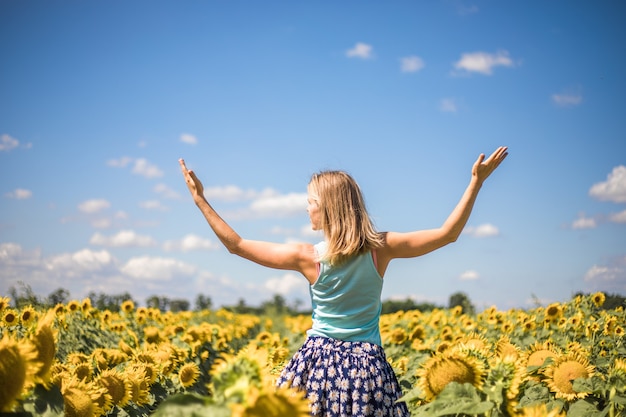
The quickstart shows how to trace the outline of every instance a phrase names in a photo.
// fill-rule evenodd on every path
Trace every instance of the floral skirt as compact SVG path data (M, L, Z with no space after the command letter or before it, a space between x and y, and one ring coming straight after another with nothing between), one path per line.
M310 336L285 367L277 381L277 385L301 389L306 391L310 406L311 415L315 417L337 417L342 416L359 417L363 416L388 417L405 417L410 415L405 403L396 401L402 394L397 379L391 366L387 361L382 347L368 342L349 342L317 336Z

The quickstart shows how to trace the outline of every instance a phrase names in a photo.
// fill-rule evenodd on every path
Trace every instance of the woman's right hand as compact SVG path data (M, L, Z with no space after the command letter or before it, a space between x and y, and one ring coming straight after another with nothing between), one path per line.
M204 199L204 189L202 184L195 174L192 170L188 170L182 157L179 161L184 178L190 192L195 202L198 199Z

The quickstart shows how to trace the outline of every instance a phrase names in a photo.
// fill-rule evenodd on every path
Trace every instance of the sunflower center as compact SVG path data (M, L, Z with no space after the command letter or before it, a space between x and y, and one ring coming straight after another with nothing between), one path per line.
M578 378L584 378L588 377L587 369L580 363L576 361L566 361L559 366L554 372L554 385L563 393L574 394L573 386L572 382Z
M437 394L443 390L447 384L453 381L460 383L464 383L468 382L473 384L476 380L476 375L472 366L457 358L449 358L441 363L440 366L433 370L429 376L428 381L430 388L433 393Z
M543 350L538 350L534 352L529 356L527 366L539 366L543 365L543 364L548 357L554 358L555 357L554 353L548 350L545 350L541 349Z

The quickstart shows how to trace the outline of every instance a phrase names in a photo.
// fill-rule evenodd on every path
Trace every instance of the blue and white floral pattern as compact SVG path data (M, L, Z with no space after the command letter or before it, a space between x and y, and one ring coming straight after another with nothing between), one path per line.
M363 417L367 416L382 417L405 417L410 415L405 403L396 401L402 394L396 376L386 358L383 348L375 344L366 342L349 342L311 335L297 352L283 370L277 382L278 386L289 386L300 389L306 390L312 417Z

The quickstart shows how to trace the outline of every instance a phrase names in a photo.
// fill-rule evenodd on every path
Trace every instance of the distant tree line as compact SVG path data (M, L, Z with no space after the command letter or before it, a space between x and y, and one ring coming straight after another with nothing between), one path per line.
M286 315L311 314L310 310L301 310L302 300L296 300L290 305L283 296L276 294L271 300L265 301L258 306L251 306L242 298L234 305L223 307L227 310L240 314L269 315ZM29 285L20 282L18 288L13 286L9 288L8 295L17 309L27 306L50 308L58 304L67 304L71 299L70 292L62 288L55 290L46 297L40 297L35 294ZM401 311L417 310L425 312L447 307L427 302L419 303L408 297L402 300L395 299L384 300L382 304L382 314L389 314ZM117 294L110 294L90 292L87 297L91 300L91 305L100 310L119 311L123 303L130 300L139 305L128 292ZM146 307L170 312L190 311L191 303L185 299L171 299L165 296L152 295L146 299ZM475 308L467 294L459 291L450 296L447 308L454 308L460 306L462 313L471 315L475 313ZM618 294L605 294L605 301L601 308L611 310L621 306L626 308L626 297ZM198 294L195 299L193 311L209 310L213 308L213 301L208 295ZM573 297L591 295L581 292L576 292Z

